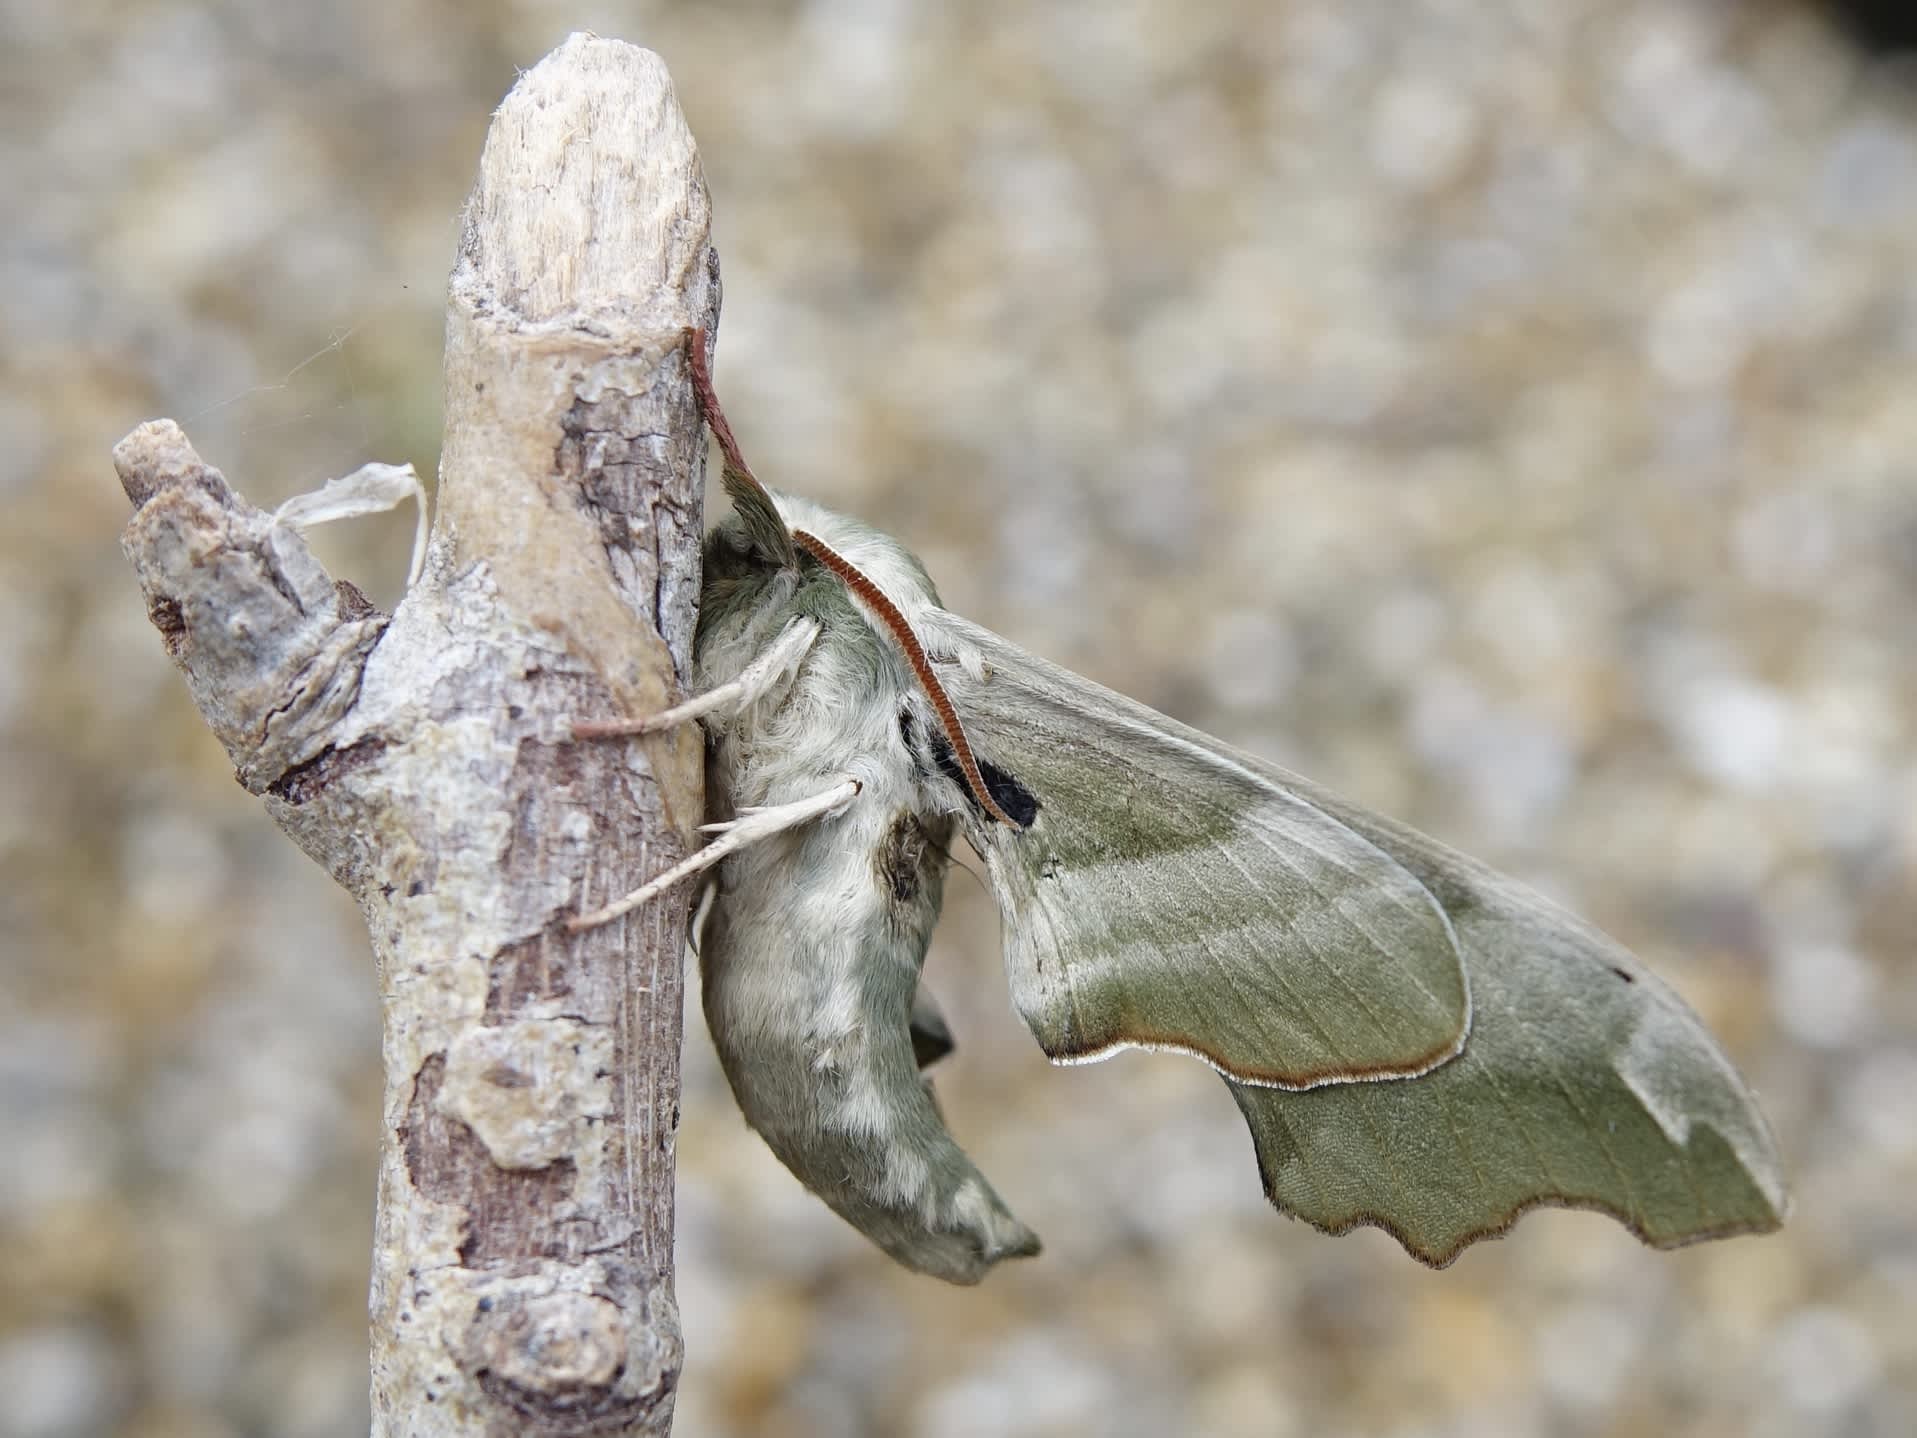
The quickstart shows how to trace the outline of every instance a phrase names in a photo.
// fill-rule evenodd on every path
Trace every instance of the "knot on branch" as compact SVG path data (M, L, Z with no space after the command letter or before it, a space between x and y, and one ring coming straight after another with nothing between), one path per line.
M460 1363L491 1397L548 1433L620 1432L641 1422L671 1396L681 1364L682 1344L676 1305L666 1290L645 1284L622 1264L608 1267L601 1292L528 1291L550 1280L508 1279L476 1303Z

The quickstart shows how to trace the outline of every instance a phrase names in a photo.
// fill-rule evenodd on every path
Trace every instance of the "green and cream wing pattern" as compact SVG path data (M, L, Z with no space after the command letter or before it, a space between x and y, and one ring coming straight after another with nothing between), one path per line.
M1251 1129L1266 1193L1277 1207L1331 1232L1379 1225L1425 1262L1443 1266L1473 1240L1501 1233L1527 1209L1548 1204L1603 1210L1658 1247L1777 1227L1789 1206L1774 1141L1751 1093L1691 1009L1625 949L1527 889L1431 840L1037 658L972 624L939 616L957 661L940 668L979 755L1024 783L1041 806L1031 829L975 828L1005 918L1008 973L1019 1010L1054 1059L1094 1058L1128 1045L1186 1048L1221 1070ZM1462 1048L1418 1053L1418 1037L1441 1031L1447 1011L1463 1022Z

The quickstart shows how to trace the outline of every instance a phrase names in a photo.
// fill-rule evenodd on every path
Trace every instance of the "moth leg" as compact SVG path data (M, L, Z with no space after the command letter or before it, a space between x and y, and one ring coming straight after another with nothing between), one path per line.
M624 897L590 912L566 920L565 927L571 933L604 925L636 909L674 885L717 864L728 855L762 840L837 812L857 796L862 786L857 779L847 778L819 794L785 804L747 808L734 819L702 826L702 830L719 836L670 869Z
M711 713L736 714L755 703L808 654L820 632L818 622L802 617L792 620L773 643L733 680L666 710L637 718L574 722L571 735L578 740L642 735L668 730Z

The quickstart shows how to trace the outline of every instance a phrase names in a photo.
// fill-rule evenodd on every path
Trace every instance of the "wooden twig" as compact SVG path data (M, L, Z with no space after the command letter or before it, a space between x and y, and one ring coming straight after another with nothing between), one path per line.
M678 1109L683 893L602 930L571 934L564 923L683 858L703 814L697 726L621 744L572 744L568 722L578 713L649 712L672 703L690 650L698 584L703 438L679 338L685 325L716 323L719 289L698 156L659 58L621 42L575 36L522 78L493 119L452 279L446 345L446 424L437 511L426 572L389 619L325 573L297 534L237 497L170 420L143 424L115 449L116 466L136 510L123 538L155 624L240 776L293 838L356 896L369 924L384 1003L386 1092L372 1288L374 1434L667 1433L682 1349L672 1284L673 1148Z

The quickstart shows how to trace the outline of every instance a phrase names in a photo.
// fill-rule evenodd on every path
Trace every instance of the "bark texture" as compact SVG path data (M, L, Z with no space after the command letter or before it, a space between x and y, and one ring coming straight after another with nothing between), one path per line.
M375 1435L657 1433L668 1431L682 1348L672 1284L673 1149L678 1110L683 892L604 929L567 936L561 924L683 857L703 816L698 728L627 744L567 743L573 716L645 712L673 702L695 624L704 443L679 339L684 325L716 323L719 289L699 159L659 57L620 42L576 35L523 77L493 119L451 283L446 346L446 430L427 573L389 618L325 573L297 535L235 495L170 420L145 423L117 446L114 460L136 511L123 537L157 628L244 784L296 841L354 894L368 920L384 1003L385 1115L371 1299Z

